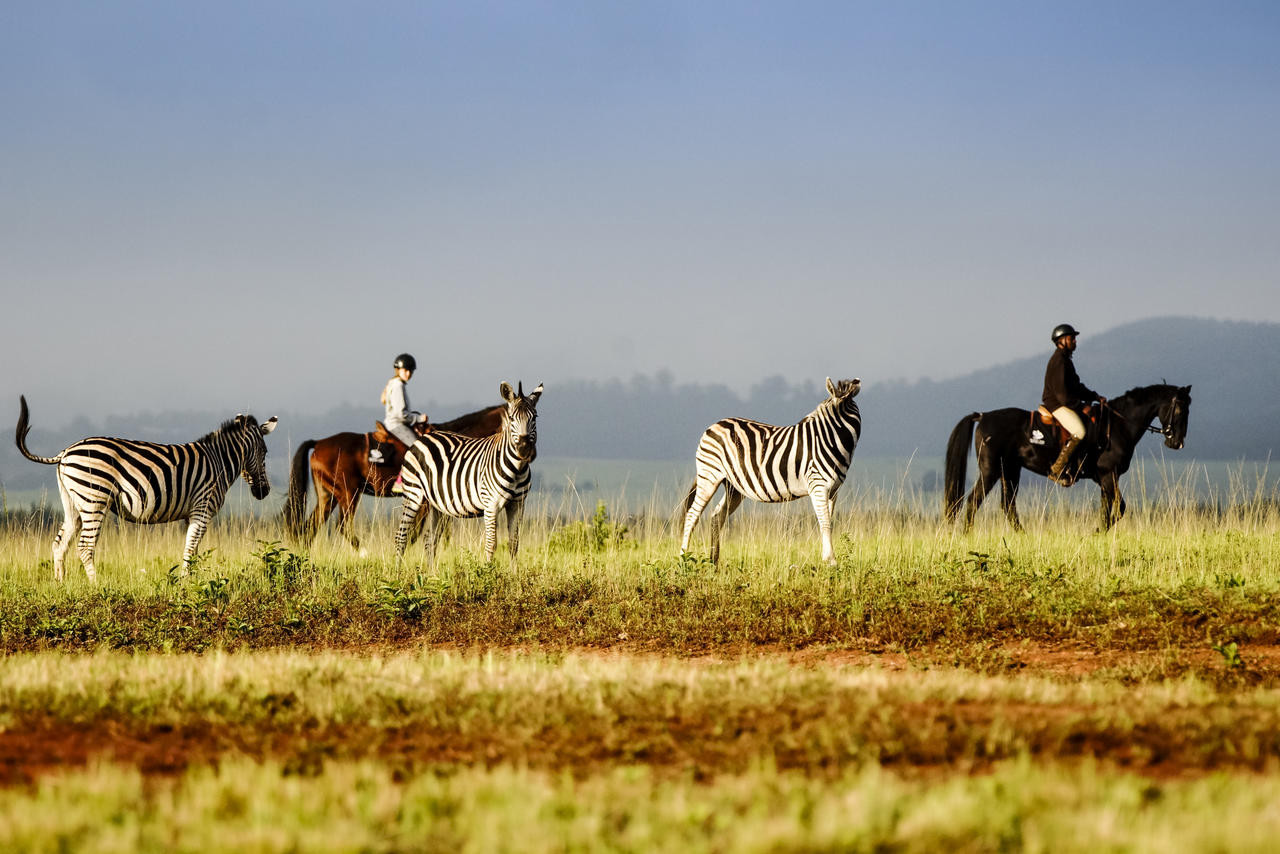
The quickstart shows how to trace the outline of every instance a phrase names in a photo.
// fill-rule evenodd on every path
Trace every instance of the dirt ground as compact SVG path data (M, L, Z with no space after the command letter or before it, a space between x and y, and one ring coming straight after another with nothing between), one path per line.
M136 721L106 721L90 725L49 718L26 719L20 728L0 731L0 786L30 785L47 774L104 760L136 767L145 776L173 776L194 765L214 765L229 756L279 760L289 773L318 773L326 759L376 758L408 773L437 765L515 762L532 767L587 775L623 761L701 777L732 769L737 762L732 744L697 721L653 721L647 750L624 756L607 744L578 743L571 733L549 733L535 743L513 745L482 733L466 740L417 728L321 727L301 731L196 722L189 726L140 726ZM1082 711L1024 704L966 702L939 709L922 705L898 707L895 714L956 733L956 739L881 753L880 764L909 773L981 773L990 761L974 761L964 748L974 729L998 724L1021 734L1032 755L1067 761L1090 758L1157 778L1196 776L1225 768L1243 772L1273 771L1274 757L1245 758L1175 742L1176 728L1139 728L1126 733L1101 728L1064 739L1055 724ZM1169 653L1101 652L1018 644L998 649L1004 669L1071 680L1119 668L1157 668L1170 659L1209 672L1225 668L1219 652L1199 649ZM920 654L814 650L775 653L799 667L876 667L902 672L921 665ZM1280 675L1280 647L1250 647L1242 653L1249 673ZM774 755L777 767L814 770L812 756ZM770 744L771 732L755 732L757 747Z

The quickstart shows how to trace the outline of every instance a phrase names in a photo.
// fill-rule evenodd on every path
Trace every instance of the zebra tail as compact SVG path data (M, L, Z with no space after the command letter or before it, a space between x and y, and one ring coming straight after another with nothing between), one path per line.
M310 475L309 454L316 444L316 440L307 440L300 445L292 460L287 497L283 511L283 521L287 533L295 539L301 536L306 499L306 493L310 483Z
M20 413L15 432L15 442L21 453L28 459L35 462L52 465L58 464L65 454L65 450L54 457L45 457L33 454L26 448L26 438L30 430L29 421L29 410L24 396L20 395Z
M947 446L944 470L943 511L946 522L954 522L956 515L963 500L968 458L972 443L973 428L982 413L974 412L962 418L952 431Z

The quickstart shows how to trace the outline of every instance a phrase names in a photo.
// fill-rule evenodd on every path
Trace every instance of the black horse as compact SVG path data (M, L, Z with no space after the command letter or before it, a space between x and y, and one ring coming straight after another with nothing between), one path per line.
M976 426L979 475L966 503L965 528L971 527L977 509L998 480L1002 486L1002 503L1006 514L1015 530L1023 530L1016 510L1016 496L1023 468L1046 476L1060 449L1057 426L1040 424L1027 409L1007 408L984 413L975 412L962 418L951 433L946 452L943 508L946 521L953 522L962 504L968 457ZM1167 448L1182 449L1186 437L1191 388L1160 384L1135 388L1108 402L1077 451L1069 467L1079 476L1096 481L1101 489L1101 530L1107 530L1124 515L1126 505L1118 487L1119 477L1128 470L1137 443L1146 431L1162 434ZM1161 424L1160 430L1150 426L1157 417Z

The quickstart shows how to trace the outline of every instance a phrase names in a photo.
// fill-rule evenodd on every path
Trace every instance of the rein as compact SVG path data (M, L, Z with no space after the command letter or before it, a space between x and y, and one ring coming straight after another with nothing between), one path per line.
M1146 432L1164 436L1167 438L1172 435L1173 427L1170 425L1163 426L1158 428L1149 423L1142 427ZM1100 405L1121 420L1130 425L1134 425L1136 421L1127 417L1114 408L1109 402ZM1159 418L1159 412L1158 408L1153 418Z

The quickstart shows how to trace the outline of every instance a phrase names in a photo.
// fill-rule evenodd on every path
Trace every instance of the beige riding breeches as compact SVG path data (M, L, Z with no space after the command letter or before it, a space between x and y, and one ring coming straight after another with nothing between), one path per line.
M1086 430L1080 415L1072 409L1064 406L1053 410L1052 415L1071 435L1075 440L1082 440L1086 434Z

